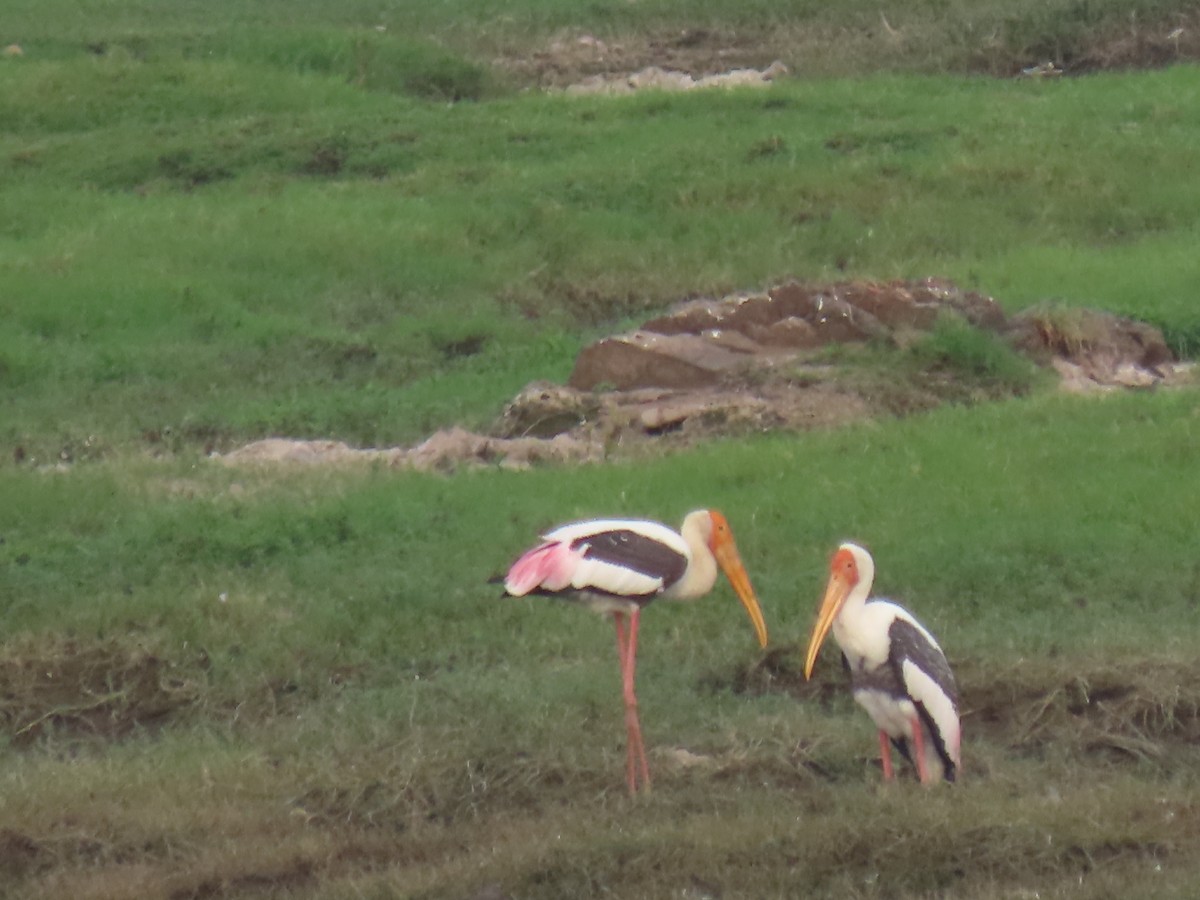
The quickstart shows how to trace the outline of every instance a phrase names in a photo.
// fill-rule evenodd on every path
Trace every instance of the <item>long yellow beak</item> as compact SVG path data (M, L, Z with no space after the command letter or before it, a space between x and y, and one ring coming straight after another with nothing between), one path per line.
M850 583L839 573L834 573L830 576L810 639L805 661L804 672L806 680L810 678L819 651L835 619L851 589Z
M712 552L734 589L752 621L760 646L766 648L768 641L768 636L765 621L756 595L732 537L719 542Z

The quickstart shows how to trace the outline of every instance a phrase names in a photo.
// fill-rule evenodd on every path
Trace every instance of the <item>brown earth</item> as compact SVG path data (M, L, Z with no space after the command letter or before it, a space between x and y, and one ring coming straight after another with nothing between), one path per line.
M732 79L736 84L756 71L763 82L787 71L789 61L807 62L808 58L906 59L931 38L916 25L906 24L900 17L881 14L853 30L812 23L779 26L766 33L718 27L692 27L601 38L588 32L562 32L531 54L524 50L495 60L495 64L521 81L544 88L620 92L643 87L677 89L687 80L713 79L707 85L721 84L720 76L742 71ZM1007 42L997 34L973 47L965 42L958 52L967 71L1003 77L1083 74L1100 70L1154 68L1200 59L1200 10L1181 8L1155 21L1132 21L1107 29L1097 29L1074 44L1067 42L1028 47L1018 40Z
M466 464L520 468L535 464L596 462L615 456L659 451L716 435L835 427L871 417L902 415L928 410L947 402L970 403L1028 392L1036 379L1020 365L1010 374L990 371L986 361L955 357L953 348L928 350L929 335L952 321L986 334L984 348L1003 354L1013 350L1047 373L1055 373L1063 391L1090 392L1166 387L1190 381L1191 364L1178 362L1157 328L1106 313L1077 309L1033 309L1011 317L991 298L936 278L910 281L809 284L789 282L759 293L685 302L633 332L604 338L581 350L567 385L533 382L511 401L486 435L455 428L440 431L413 448L355 449L336 441L261 440L216 458L228 464L277 463L337 464L369 461L426 471L447 471Z

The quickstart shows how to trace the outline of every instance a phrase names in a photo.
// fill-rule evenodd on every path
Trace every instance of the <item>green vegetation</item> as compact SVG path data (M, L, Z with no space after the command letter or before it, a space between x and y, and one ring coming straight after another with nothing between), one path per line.
M951 319L886 361L873 346L839 358L882 392L900 371L962 399L1011 396L832 432L726 439L665 458L581 468L423 475L367 466L334 470L224 467L205 455L264 436L327 437L370 446L412 441L448 424L485 425L527 381L564 379L584 342L688 295L761 288L783 279L950 277L1017 310L1040 304L1067 341L1082 305L1149 319L1185 354L1200 348L1197 70L1190 66L1049 80L984 80L1048 58L1081 68L1117 62L1131 33L1153 63L1171 27L1189 25L1173 49L1187 57L1198 11L1158 2L923 3L880 19L878 5L696 1L583 5L562 0L418 4L15 0L6 6L0 39L23 50L0 58L0 856L6 898L351 898L1192 896L1200 871L1200 673L1195 654L1200 406L1195 390L1081 399L1056 396L1008 347ZM501 600L486 582L548 525L593 514L647 515L671 521L701 504L727 512L766 609L774 647L761 657L727 587L693 606L655 605L646 614L638 684L656 791L635 803L624 796L622 732L611 627L564 606ZM867 542L879 563L879 591L904 599L943 640L963 686L966 778L951 791L877 786L874 737L828 650L811 685L796 672L830 549L847 536ZM537 61L589 32L640 65L656 52L761 65L779 56L802 76L760 91L583 98L524 90L552 79Z
M360 444L413 440L443 421L485 422L526 380L563 377L582 342L605 326L688 295L759 286L787 277L947 275L989 291L1014 308L1049 298L1148 317L1186 352L1200 341L1195 303L1197 182L1188 174L1200 129L1186 114L1198 91L1193 69L1045 84L898 78L784 83L770 92L598 99L527 96L447 107L367 92L333 78L178 59L157 63L108 56L4 65L0 115L19 129L0 144L11 164L0 177L7 214L0 230L6 327L0 335L0 374L15 390L0 436L41 461L92 437L122 451L168 432L193 446L222 446L265 434L338 435ZM752 151L769 137L778 151L766 157Z

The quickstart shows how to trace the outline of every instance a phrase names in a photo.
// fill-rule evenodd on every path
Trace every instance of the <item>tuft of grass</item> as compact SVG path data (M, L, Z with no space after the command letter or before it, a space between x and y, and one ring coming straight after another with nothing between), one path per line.
M197 59L228 58L251 65L262 65L303 75L313 74L338 78L359 88L438 102L479 101L494 90L488 68L425 38L392 33L384 27L365 29L253 29L233 35L203 36L183 48L184 56Z
M909 348L909 353L922 368L959 375L966 384L975 384L990 390L1019 396L1029 392L1038 378L1035 365L1016 351L999 335L973 326L959 315L945 314L939 318L932 329Z

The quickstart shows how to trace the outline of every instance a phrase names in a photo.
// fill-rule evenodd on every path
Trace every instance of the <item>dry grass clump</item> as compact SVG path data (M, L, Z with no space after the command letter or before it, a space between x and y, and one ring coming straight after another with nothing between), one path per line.
M953 660L960 688L960 708L966 740L984 739L1025 755L1038 755L1048 747L1073 756L1168 764L1176 751L1200 747L1200 661L1142 657L1090 659L1072 658L1023 659L1003 667L974 660ZM736 692L758 694L781 691L807 703L816 702L827 708L849 694L845 674L832 665L819 668L810 682L804 680L797 646L775 648L752 666L735 671L726 683Z
M1129 658L1085 662L1051 659L1023 660L997 672L966 663L959 667L963 698L963 726L1016 750L1035 754L1048 745L1068 748L1077 755L1100 755L1133 760L1166 762L1173 749L1200 745L1200 660Z
M160 727L174 714L195 704L202 695L207 659L202 652L186 662L173 661L135 641L119 639L95 640L61 637L42 638L28 637L0 647L0 727L17 746L28 746L39 739L52 736L70 739L118 740L138 729Z

